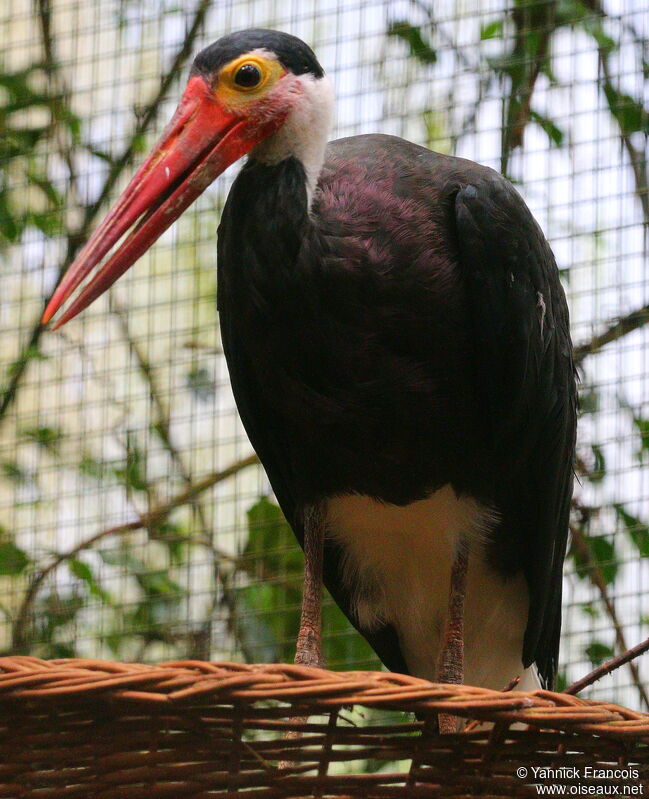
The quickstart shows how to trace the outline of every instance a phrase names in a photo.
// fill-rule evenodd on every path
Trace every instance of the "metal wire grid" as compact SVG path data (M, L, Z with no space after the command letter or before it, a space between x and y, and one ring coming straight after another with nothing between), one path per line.
M138 3L40 0L33 8L6 0L0 19L3 43L2 70L13 75L41 64L26 77L34 91L59 96L78 121L76 129L44 104L23 110L25 125L53 127L10 172L13 206L31 211L48 205L30 172L45 177L58 193L63 210L45 233L32 222L3 250L1 386L16 388L5 396L0 425L0 525L31 561L20 574L0 576L0 649L20 648L34 654L155 660L177 657L272 659L291 645L290 625L278 628L268 616L295 613L294 593L284 592L288 606L264 610L262 603L245 601L251 585L298 585L299 558L283 536L266 552L275 570L261 568L253 550L246 552L251 510L269 490L260 468L246 467L175 511L160 524L104 538L51 570L25 607L30 580L60 554L110 528L127 524L252 453L236 415L219 343L215 305L215 228L236 167L226 173L113 291L58 334L42 333L30 348L28 341L70 245L66 231L83 229L84 209L99 197L116 160L134 144L139 158L171 114L192 58L183 58L164 98L156 103L161 80L187 41L192 54L226 31L259 25L287 30L311 42L338 90L336 136L381 130L501 168L502 97L508 89L489 68L512 41L507 23L500 37L481 39L481 32L505 14L504 3L320 2ZM602 90L603 74L595 41L576 25L553 35L553 80L541 74L534 91L534 111L555 125L556 132L528 123L523 147L513 151L507 167L551 242L565 276L576 344L587 342L612 320L646 304L649 288L644 266L646 224L628 156ZM580 505L601 508L589 521L588 532L614 542L618 576L607 588L629 646L646 634L647 562L640 561L616 504L640 520L649 518L649 490L639 431L649 387L646 327L617 340L583 360L582 392L588 406L580 425L580 456L589 469L606 466L601 480L584 478L576 493ZM568 567L563 662L569 680L589 670L588 646L615 647L615 634L597 587ZM608 63L614 87L646 104L646 83L637 57L649 28L646 0L607 3L605 28L619 43ZM328 630L339 644L332 667L376 666L353 632L335 622ZM436 64L413 57L402 37L387 34L402 20L419 27L435 51ZM593 692L639 707L638 692L626 670ZM153 99L156 113L141 136L133 138L134 127L145 122ZM112 198L133 169L126 167L108 193ZM645 139L633 133L633 146L643 149Z

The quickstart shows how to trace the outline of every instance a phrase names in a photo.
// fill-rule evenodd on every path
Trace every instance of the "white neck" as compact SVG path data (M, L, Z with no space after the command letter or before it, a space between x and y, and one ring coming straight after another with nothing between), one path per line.
M334 100L333 89L327 77L319 78L308 75L293 76L289 82L286 78L281 81L287 92L296 95L290 111L282 127L271 137L258 145L252 153L253 157L263 163L274 164L292 156L298 159L303 165L306 176L307 201L310 208L324 160L324 155L333 116Z

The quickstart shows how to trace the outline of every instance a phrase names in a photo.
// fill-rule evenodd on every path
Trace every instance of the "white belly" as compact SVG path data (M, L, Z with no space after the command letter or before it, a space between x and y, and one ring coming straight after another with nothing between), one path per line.
M521 656L528 611L528 594L524 575L506 581L488 566L484 557L485 545L497 517L492 512L471 498L457 498L449 484L428 497L404 507L378 502L366 496L350 495L330 499L327 504L328 535L341 544L346 554L343 577L354 598L354 610L362 626L368 628L387 622L395 627L409 672L434 681L447 608L451 568L459 538L468 542L470 550L465 605L465 683L500 690L516 676L521 676L520 689L531 690L540 685L532 668L524 673Z

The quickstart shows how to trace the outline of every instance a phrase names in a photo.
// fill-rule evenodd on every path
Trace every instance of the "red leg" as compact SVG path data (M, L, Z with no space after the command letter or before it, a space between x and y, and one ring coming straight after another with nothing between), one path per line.
M318 667L324 667L321 637L321 609L324 537L325 527L320 508L314 507L305 511L304 528L304 543L305 565L303 594L300 625L297 641L295 660L296 664Z
M324 666L322 651L321 608L324 542L325 525L319 507L312 507L305 512L304 525L304 544L305 564L300 627L297 638L295 660L296 664L320 668ZM284 735L287 740L297 739L302 734L294 730L290 730ZM289 719L292 724L302 724L308 720L306 716L296 716ZM292 769L293 761L287 760L278 764L280 770Z
M462 684L464 677L464 641L463 637L464 615L464 605L468 564L468 549L465 543L460 542L453 564L451 573L448 608L443 645L440 654L440 658L438 666L438 681L453 684ZM457 732L458 721L456 717L445 714L439 714L440 733Z

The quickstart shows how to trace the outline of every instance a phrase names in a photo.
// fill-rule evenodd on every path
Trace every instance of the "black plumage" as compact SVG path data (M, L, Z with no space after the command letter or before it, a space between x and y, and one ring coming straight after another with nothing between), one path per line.
M447 484L495 509L500 518L488 548L489 562L505 577L524 571L531 598L523 656L525 665L535 662L547 684L555 674L560 626L561 579L571 494L576 398L566 302L552 253L538 225L513 187L494 171L466 160L440 155L394 137L371 135L338 140L329 145L311 215L308 211L303 167L293 158L269 166L252 159L243 167L230 192L219 230L219 305L224 348L240 415L289 522L301 541L303 509L331 496L353 493L404 506ZM325 552L325 585L390 669L404 671L405 663L395 631L388 624L370 631L358 623L341 576L342 552L329 540Z

